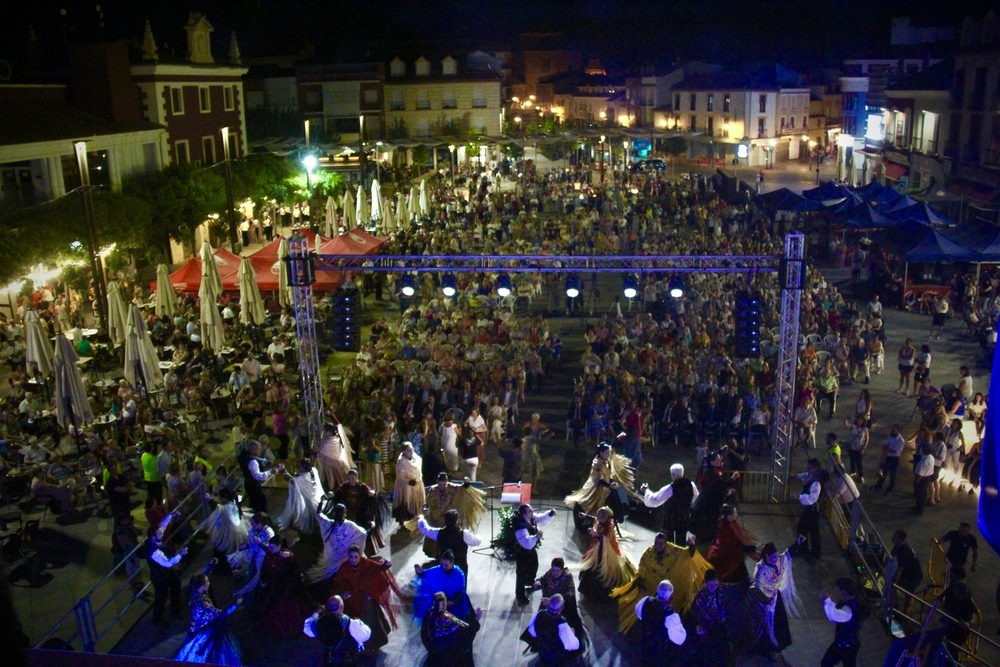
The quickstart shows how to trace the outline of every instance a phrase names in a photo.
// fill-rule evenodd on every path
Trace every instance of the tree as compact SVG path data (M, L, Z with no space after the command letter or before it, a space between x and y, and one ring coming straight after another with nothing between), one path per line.
M558 161L566 158L573 149L574 143L567 141L554 141L556 142L544 143L539 146L539 151L548 159L552 161Z
M409 138L409 131L404 120L398 117L391 126L387 128L387 137L390 141Z
M671 156L678 156L686 154L688 150L688 143L686 138L678 136L660 140L659 144L665 154Z
M412 150L412 160L414 165L426 166L430 161L431 157L429 147L422 145L417 145Z

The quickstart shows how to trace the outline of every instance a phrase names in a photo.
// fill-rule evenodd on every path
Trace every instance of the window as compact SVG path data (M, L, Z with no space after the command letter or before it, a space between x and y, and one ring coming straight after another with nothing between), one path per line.
M189 148L187 140L177 140L174 145L174 151L176 162L179 164L186 164L190 162Z
M785 129L786 125L786 119L783 115L780 119L779 127L782 131Z
M429 120L422 119L417 121L417 136L428 136L430 133L429 124Z
M761 116L758 120L758 137L766 137L766 118Z
M394 60L390 62L390 76L395 77L400 77L405 76L405 65L399 58L395 58Z
M795 118L794 116L790 116L789 119L790 124L790 128L794 129L795 127Z
M697 116L691 114L690 119L690 124L689 131L693 131L691 132L697 131Z
M802 123L801 127L805 129L805 127L806 129L808 124L808 120L807 116L803 116L802 119Z
M707 119L707 133L710 137L714 135L714 117L710 116Z
M723 111L728 113L731 109L731 98L730 94L725 94L723 101Z
M236 132L229 132L229 154L231 159L240 158L238 136Z
M203 137L202 141L203 147L203 163L207 165L215 164L215 145L214 138L210 136L207 137Z
M415 66L415 72L417 76L430 76L430 62L422 57L416 61Z
M391 99L390 106L391 110L404 110L405 107L402 89L396 88L391 90Z
M675 93L674 97L674 101L673 110L675 111L679 111L681 103L680 100L681 100L681 96L679 93Z
M199 108L202 113L206 113L211 111L210 94L210 89L207 87L199 87Z
M696 101L697 97L695 93L691 93L690 96L690 101L689 110L691 111L695 111L696 109Z
M767 98L766 94L760 94L759 97L759 113L767 113Z
M714 94L707 94L707 111L714 111Z
M453 76L457 74L457 63L454 59L449 56L442 61L442 74L448 76Z
M223 86L224 98L224 107L226 111L230 111L234 109L234 103L235 91L234 87L230 86Z
M184 111L183 89L179 87L173 87L169 88L171 104L171 112L175 115L182 115Z
M445 109L453 109L457 108L455 93L454 91L445 91L443 95L442 108Z
M485 95L482 90L476 89L473 94L472 105L473 108L487 108L487 104Z
M417 94L417 99L416 106L417 110L427 110L431 109L428 94L426 90L419 90Z

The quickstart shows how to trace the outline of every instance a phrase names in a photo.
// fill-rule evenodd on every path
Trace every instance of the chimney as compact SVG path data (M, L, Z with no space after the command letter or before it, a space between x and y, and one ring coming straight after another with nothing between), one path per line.
M229 50L229 59L232 64L241 64L241 55L236 36L235 31L231 31L231 36Z
M146 19L145 24L142 46L143 55L142 56L143 61L148 62L154 62L158 60L157 47L151 28L150 20Z

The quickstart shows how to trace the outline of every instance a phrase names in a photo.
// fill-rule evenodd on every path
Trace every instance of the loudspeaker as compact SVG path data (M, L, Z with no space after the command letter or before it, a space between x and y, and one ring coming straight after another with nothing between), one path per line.
M735 327L735 357L740 358L759 358L761 353L761 338L760 331L762 319L761 314L761 298L758 292L741 291L737 294Z

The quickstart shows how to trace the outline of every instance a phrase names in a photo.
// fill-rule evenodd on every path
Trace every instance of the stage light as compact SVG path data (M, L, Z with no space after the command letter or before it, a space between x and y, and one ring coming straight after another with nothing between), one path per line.
M579 297L582 289L582 285L580 279L576 276L572 275L567 278L565 285L565 292L568 298L575 298Z
M497 294L504 299L512 293L512 283L509 275L505 274L500 274L497 280L496 288Z
M638 279L633 275L626 275L623 280L622 289L624 296L628 299L634 299L638 294Z
M442 279L441 284L441 289L444 295L448 297L454 297L457 293L457 282L455 276L452 274L445 274Z
M682 297L684 293L684 282L682 276L675 276L669 281L668 292L671 297L676 299Z
M412 275L408 274L402 275L400 290L403 296L408 297L414 296L416 289L415 281Z
M759 358L761 353L762 300L759 292L741 291L737 294L735 320L735 356L739 358Z

